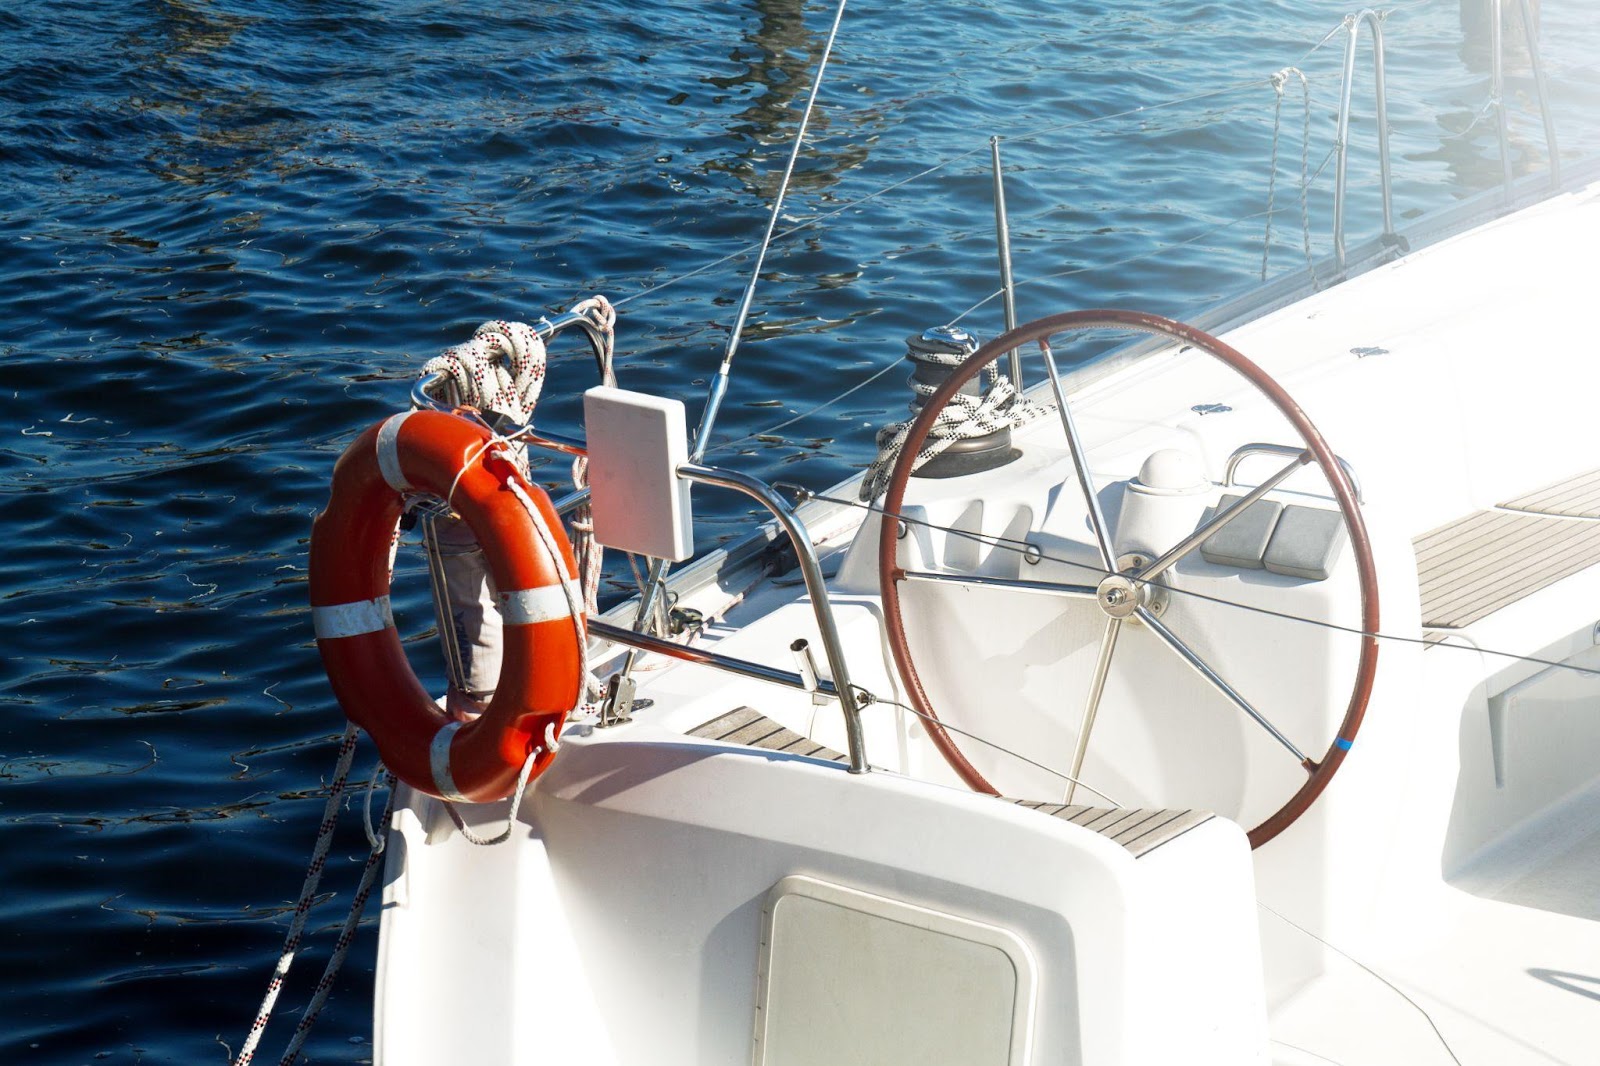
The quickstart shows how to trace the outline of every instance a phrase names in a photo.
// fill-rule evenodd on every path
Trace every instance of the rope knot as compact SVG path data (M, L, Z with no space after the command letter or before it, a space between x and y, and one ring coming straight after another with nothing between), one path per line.
M497 478L503 485L520 472L517 456L507 448L492 448L483 456L483 465L486 470Z

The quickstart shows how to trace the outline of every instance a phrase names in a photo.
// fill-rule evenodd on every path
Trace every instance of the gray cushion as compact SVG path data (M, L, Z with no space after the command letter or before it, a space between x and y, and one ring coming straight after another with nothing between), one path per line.
M1264 555L1265 568L1274 573L1314 580L1326 580L1342 552L1348 537L1341 512L1321 508L1291 505L1284 509Z
M1266 551L1283 509L1282 504L1264 499L1258 501L1202 543L1201 552L1205 559L1215 564L1245 569L1261 569ZM1224 495L1216 508L1209 508L1201 524L1210 521L1216 514L1242 499L1242 495Z

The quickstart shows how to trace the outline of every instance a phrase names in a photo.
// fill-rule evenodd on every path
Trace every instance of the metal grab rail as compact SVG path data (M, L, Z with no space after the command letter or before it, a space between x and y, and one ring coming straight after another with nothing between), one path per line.
M741 492L763 504L783 529L794 547L832 675L831 680L807 678L797 673L698 649L692 649L634 630L627 630L595 619L589 622L590 633L639 651L649 651L715 667L743 676L838 698L845 717L849 771L862 774L869 770L860 718L825 580L811 538L791 508L768 484L752 476L691 462L679 466L677 475L686 480ZM506 432L529 445L577 456L587 456L586 442L566 436L532 429L531 424ZM433 395L430 388L448 379L441 375L429 375L412 386L412 402L420 409L450 410L443 401ZM555 324L540 322L542 339L568 326L580 323L559 321ZM587 497L587 490L561 502L565 507L576 497ZM640 617L644 617L648 604L641 604Z
M686 480L741 492L763 504L775 517L793 544L832 674L832 685L844 713L850 773L866 773L868 768L859 710L848 674L841 641L822 571L809 535L789 505L766 483L750 475L709 467L692 461L678 467L677 475ZM809 689L804 678L798 687Z
M1490 0L1491 105L1495 108L1505 201L1511 203L1513 179L1510 160L1508 122L1504 98L1504 43L1502 0ZM1560 171L1555 130L1548 102L1546 83L1538 42L1538 33L1529 0L1519 0L1518 9L1535 85L1546 141L1552 189L1560 186Z
M1238 468L1249 457L1255 455L1267 455L1291 459L1297 458L1304 454L1305 449L1299 447L1264 443L1247 443L1235 449L1226 462L1223 483L1224 490L1234 487ZM1335 455L1337 460L1349 481L1358 504L1365 504L1364 493L1359 479L1352 465L1342 457Z
M1346 17L1347 36L1335 147L1337 159L1333 225L1333 235L1337 268L1343 273L1346 263L1344 228L1347 152L1356 53L1361 23L1369 23L1372 30L1376 115L1378 129L1383 220L1382 239L1386 242L1400 243L1394 231L1392 213L1392 178L1388 134L1382 25L1385 14L1369 8Z
M1333 237L1337 267L1342 274L1346 265L1344 222L1347 179L1346 169L1356 52L1362 23L1369 24L1372 32L1376 114L1380 160L1384 242L1405 249L1405 241L1395 233L1392 212L1392 180L1386 100L1385 53L1381 26L1388 13L1367 8L1344 18L1347 36L1335 148L1337 160L1334 200ZM1489 0L1490 105L1495 111L1505 204L1513 202L1513 188L1508 117L1504 95L1504 63L1503 0ZM1561 182L1558 146L1531 0L1517 0L1517 10L1523 29L1547 150L1551 188L1559 188Z
M851 773L868 771L861 724L826 583L810 537L792 509L769 485L754 476L689 462L677 468L677 475L686 480L739 492L760 502L775 518L792 543L813 609L832 677L810 685L800 673L778 669L699 650L689 651L679 645L603 623L591 624L591 631L615 642L643 651L654 651L777 684L838 696L845 716L847 744ZM585 443L565 436L527 430L520 436L532 445L574 455L586 455Z

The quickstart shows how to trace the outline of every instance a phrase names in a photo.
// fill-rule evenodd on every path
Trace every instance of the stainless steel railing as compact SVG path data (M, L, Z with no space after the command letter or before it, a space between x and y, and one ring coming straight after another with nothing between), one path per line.
M1347 34L1335 149L1337 156L1333 225L1333 237L1337 267L1342 273L1346 264L1345 232L1346 170L1356 55L1362 24L1371 27L1377 120L1384 242L1404 248L1404 241L1395 234L1392 210L1392 175L1390 159L1382 25L1387 13L1368 8L1346 17L1344 25ZM1513 187L1508 116L1505 99L1504 44L1502 22L1502 0L1489 0L1491 85L1489 106L1495 110L1505 204L1512 203ZM1558 146L1538 42L1538 32L1530 0L1517 0L1547 148L1551 188L1558 188L1561 180Z
M1502 18L1502 0L1490 0L1491 105L1496 109L1499 147L1505 200L1509 204L1512 197L1512 172L1510 160L1508 120L1504 97L1504 38ZM1553 120L1548 103L1547 89L1538 42L1538 31L1529 0L1518 0L1518 11L1526 44L1545 135L1552 189L1560 186L1559 159Z
M750 678L839 699L844 714L850 773L865 773L868 769L861 721L825 579L810 536L787 502L762 480L745 474L690 462L679 467L676 475L686 480L739 492L758 501L772 514L793 545L832 676L824 679L699 649L689 648L645 633L591 619L588 627L592 635L641 651L659 653ZM587 455L585 441L534 429L530 425L502 431L535 447L578 456ZM412 403L420 409L450 410L450 401L435 394L448 379L440 374L420 379L412 388ZM544 340L570 325L581 325L560 320L578 316L562 316L553 323L541 322L538 331Z
M1337 267L1343 273L1346 263L1344 225L1348 139L1357 48L1361 25L1365 23L1371 26L1375 89L1376 117L1379 147L1384 239L1394 239L1392 208L1392 175L1389 149L1382 23L1384 15L1370 8L1346 17L1347 36L1335 148L1337 155L1333 234Z

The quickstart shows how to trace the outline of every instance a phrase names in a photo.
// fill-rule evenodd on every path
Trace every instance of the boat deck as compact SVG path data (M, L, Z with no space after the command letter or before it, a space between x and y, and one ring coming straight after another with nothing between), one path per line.
M1417 555L1417 580L1422 596L1422 625L1429 629L1463 629L1501 609L1600 562L1600 470L1592 470L1490 508L1464 516L1418 537L1414 543Z
M1385 948L1383 931L1374 931L1367 944L1332 943L1325 953L1327 972L1273 1012L1275 1066L1307 1066L1329 1062L1403 1066L1594 1064L1600 1061L1596 1022L1600 1008L1600 895L1600 788L1591 788L1569 800L1444 884L1408 901L1413 927L1388 939L1404 948ZM1264 915L1264 933L1305 941L1307 934L1273 911Z
M1138 808L1120 808L1059 804L1034 800L1008 799L1012 803L1093 830L1125 848L1137 859L1214 818L1209 811ZM691 736L836 763L847 762L847 757L786 727L752 707L739 707L688 731Z

